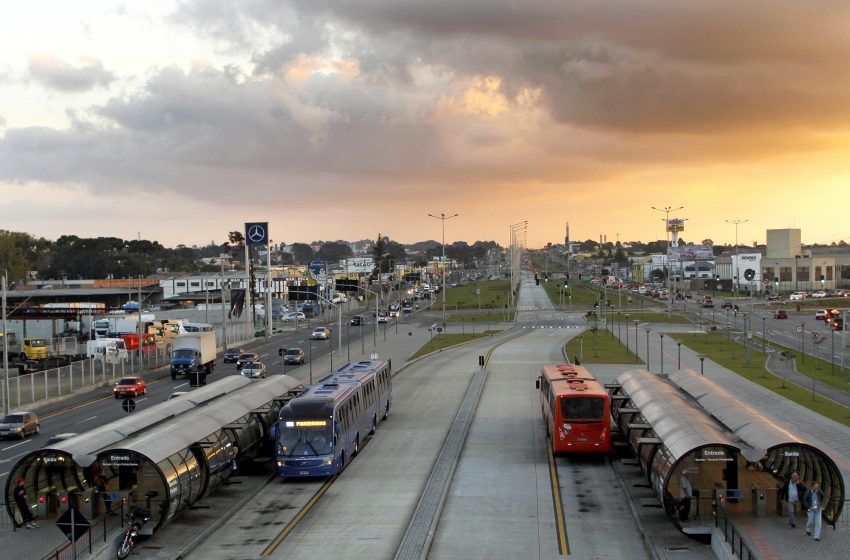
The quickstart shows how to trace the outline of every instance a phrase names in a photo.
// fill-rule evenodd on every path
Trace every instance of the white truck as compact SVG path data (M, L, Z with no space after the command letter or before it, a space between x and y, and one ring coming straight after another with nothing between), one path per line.
M212 373L216 356L216 338L214 332L196 332L178 336L172 339L171 379L176 379L177 375L188 375L202 371L207 374Z
M101 339L89 340L86 347L86 356L90 358L94 358L102 360L126 360L128 357L125 341L120 338L99 338Z
M95 338L107 338L109 333L138 333L139 314L133 314L131 315L114 316L95 320L92 325L92 328ZM148 313L143 313L141 316L143 332L148 332L148 328L155 319L155 315Z

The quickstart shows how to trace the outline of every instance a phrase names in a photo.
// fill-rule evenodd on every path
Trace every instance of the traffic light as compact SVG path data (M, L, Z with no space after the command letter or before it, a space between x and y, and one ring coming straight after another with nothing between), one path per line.
M569 282L568 280L564 280L564 287L565 289L569 288Z
M822 275L820 275L820 282L822 286L824 285L825 281L825 277L822 273Z
M775 277L774 280L774 284L777 288L779 285L779 283L780 281L778 277Z

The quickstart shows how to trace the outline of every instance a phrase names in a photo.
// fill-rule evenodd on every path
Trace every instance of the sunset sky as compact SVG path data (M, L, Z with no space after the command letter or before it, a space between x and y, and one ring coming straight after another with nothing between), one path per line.
M402 243L441 238L440 223L427 214L461 214L446 222L446 242L492 240L507 245L509 224L529 220L528 246L563 241L566 221L573 239L648 240L664 238L663 215L649 207L686 207L670 217L687 218L684 240L734 242L736 228L723 220L749 220L737 229L740 243L764 242L766 228L801 227L804 243L850 242L850 5L846 0L772 0L683 2L671 0L199 0L142 2L30 0L4 4L0 27L0 228L54 239L63 234L153 239L167 246L219 243L246 221L268 221L274 242L375 238L379 232Z

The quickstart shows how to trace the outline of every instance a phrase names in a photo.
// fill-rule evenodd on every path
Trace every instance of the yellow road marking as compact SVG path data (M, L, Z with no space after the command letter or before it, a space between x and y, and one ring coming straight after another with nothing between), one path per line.
M570 554L567 536L566 527L557 471L555 464L552 444L551 439L547 436L547 446L550 474L550 478L555 516L555 521L559 552L562 556Z
M339 475L334 475L326 481L316 493L305 505L299 512L262 552L260 556L270 556L282 542L291 532L305 515L310 511L315 504L322 496Z

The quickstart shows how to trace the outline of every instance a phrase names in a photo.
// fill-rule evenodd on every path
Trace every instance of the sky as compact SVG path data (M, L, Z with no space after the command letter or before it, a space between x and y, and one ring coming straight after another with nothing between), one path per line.
M267 221L273 242L376 238L379 233L403 244L442 237L441 223L427 214L459 215L445 222L445 242L491 240L508 245L510 225L528 220L527 246L563 242L567 221L572 239L649 240L665 238L662 208L680 208L669 216L687 219L684 240L733 243L737 229L741 243L764 242L767 229L800 227L804 243L850 242L847 203L850 191L850 4L845 0L707 0L696 2L669 0L428 0L148 0L144 2L30 0L5 3L0 26L0 228L53 239L66 235L153 239L167 246L220 243L246 222Z

